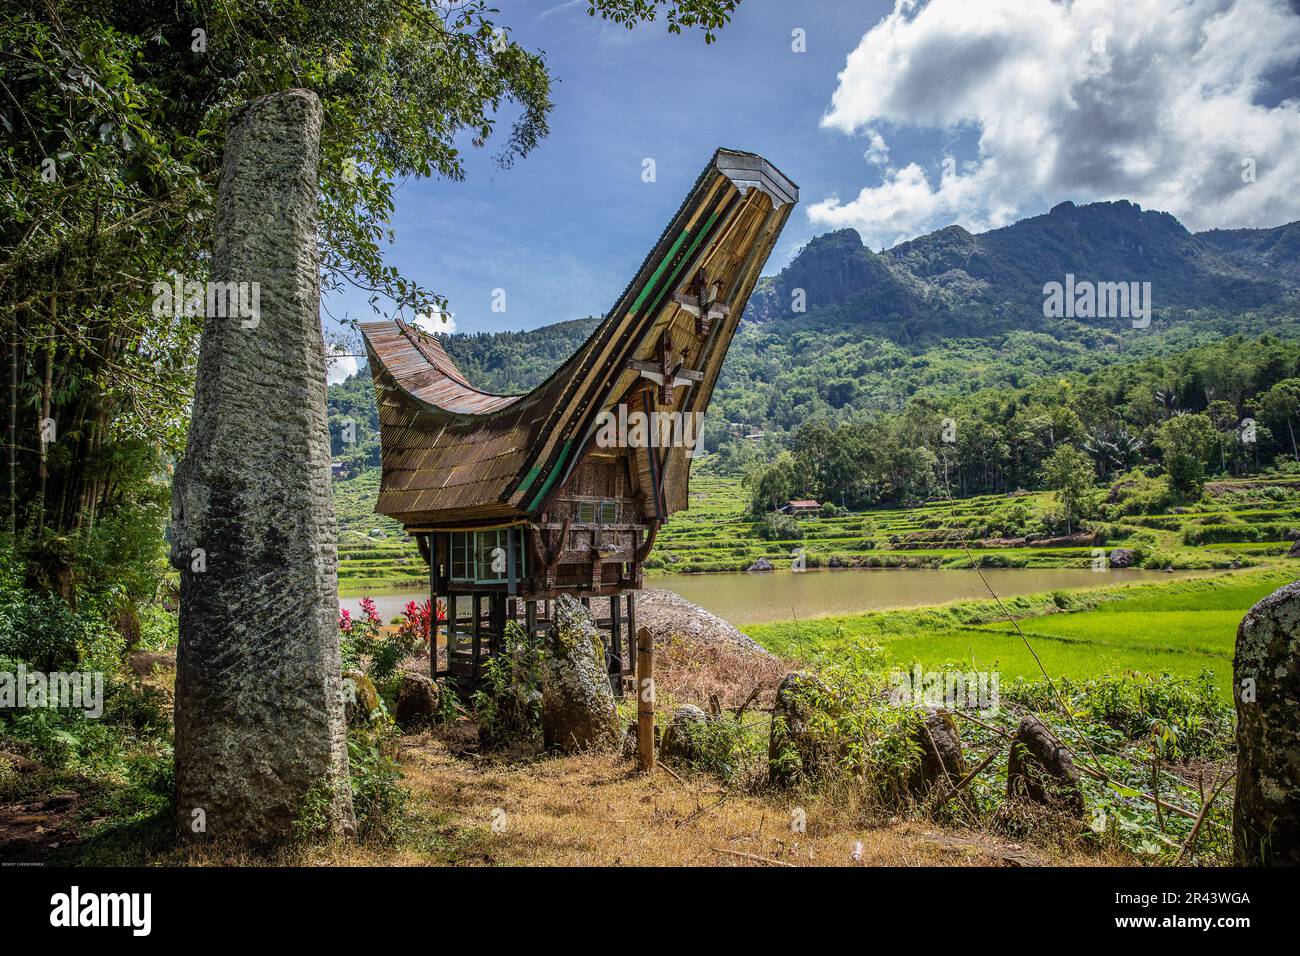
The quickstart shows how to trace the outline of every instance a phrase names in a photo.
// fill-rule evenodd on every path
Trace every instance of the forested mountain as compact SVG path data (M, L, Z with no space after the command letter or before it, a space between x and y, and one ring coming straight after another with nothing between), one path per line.
M1049 407L1060 378L1086 376L1120 362L1135 371L1098 380L1088 398L1118 407L1070 412L1084 423L1068 430L1082 441L1088 428L1137 432L1154 426L1151 414L1127 422L1118 406L1137 408L1156 403L1164 415L1206 411L1215 401L1217 416L1247 417L1257 396L1298 373L1294 355L1280 343L1300 337L1300 224L1192 234L1169 215L1117 201L1080 206L1064 202L1049 212L978 236L954 225L882 252L871 252L851 228L815 237L780 274L760 280L728 356L704 429L707 450L722 450L725 467L740 468L796 444L796 430L812 420L832 425L861 418L936 420L959 408L978 411L988 428L1010 427L1019 406ZM584 341L600 320L590 317L522 332L450 335L446 347L472 382L494 392L522 392L537 384ZM1044 317L1044 285L1069 274L1078 282L1151 282L1152 315L1148 326L1136 329L1130 317ZM972 464L958 479L972 489L1030 482L1040 457L1027 451L1016 462ZM350 384L333 388L333 415L353 415L370 402L368 389ZM343 451L357 463L373 462L372 434L365 420L356 446ZM1231 335L1247 346L1210 348ZM767 434L759 444L741 437L756 430ZM984 434L995 450L1010 438ZM1268 442L1252 451L1287 451Z
M845 229L814 238L780 274L759 281L731 350L706 423L705 446L735 445L740 426L763 431L783 445L798 425L814 417L842 418L854 412L898 410L912 397L937 401L991 387L1019 387L1049 375L1095 371L1109 364L1179 351L1232 334L1296 336L1300 328L1300 222L1269 229L1189 232L1172 216L1122 201L1077 206L1064 202L1047 213L978 236L954 225L879 253L866 249L855 230ZM493 391L523 391L538 383L588 336L600 319L586 318L523 332L450 336L446 347L472 382ZM1151 282L1152 315L1148 328L1134 328L1131 318L1045 318L1043 284L1063 281L1068 272L1079 282ZM802 290L804 312L795 311L797 290Z

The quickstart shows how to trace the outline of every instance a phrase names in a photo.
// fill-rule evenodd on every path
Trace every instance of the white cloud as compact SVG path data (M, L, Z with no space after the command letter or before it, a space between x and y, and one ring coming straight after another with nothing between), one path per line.
M864 159L869 163L880 166L887 165L889 158L889 148L882 136L877 131L865 131L869 142L868 148L864 153Z
M955 221L975 231L995 227L1068 199L1079 201L1124 198L1172 213L1191 229L1273 225L1300 218L1300 101L1269 102L1268 81L1293 72L1300 59L1300 18L1281 0L963 0L898 0L895 10L872 28L848 57L822 126L868 138L867 158L881 157L881 181L846 202L833 195L808 207L813 224L856 227L871 245L888 244ZM893 167L884 135L910 126L978 135L976 157L945 175L940 158ZM1255 163L1256 182L1243 182L1243 160Z
M586 0L568 0L545 9L538 15L538 19L546 19L558 13L574 8L586 6Z
M342 345L335 344L328 347L327 370L327 384L339 384L358 371L358 363L356 357L348 353Z
M457 331L455 316L450 312L444 312L437 314L421 314L416 316L412 324L425 331L437 335L451 335Z

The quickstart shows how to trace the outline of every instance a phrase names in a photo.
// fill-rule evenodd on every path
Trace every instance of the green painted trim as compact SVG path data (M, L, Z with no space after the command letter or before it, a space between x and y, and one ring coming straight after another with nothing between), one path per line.
M541 466L535 466L527 473L517 489L517 493L521 495L525 494L529 488L539 475L541 470Z
M693 257L700 244L710 233L720 213L714 211L697 234L690 247L682 258L674 275L674 281L676 274L680 272ZM669 284L675 285L675 281Z
M684 240L690 234L690 230L684 230L664 257L633 305L632 311L637 311L648 295L656 290L663 276L664 269L668 268ZM573 445L573 439L569 439L565 443L548 477L527 507L530 512L536 508L563 471L564 466ZM701 243L710 233L720 214L716 210L708 218L701 228L696 231L689 247L673 271L674 279L691 259ZM538 469L534 469L526 478L520 490L530 487Z
M641 292L633 303L631 311L638 311L648 296L653 290L662 273L669 263L682 243L691 232L687 229L680 234L647 281Z
M548 477L531 502L528 506L529 511L533 510L545 496L560 474L573 444L573 439L568 439L562 447L558 458Z

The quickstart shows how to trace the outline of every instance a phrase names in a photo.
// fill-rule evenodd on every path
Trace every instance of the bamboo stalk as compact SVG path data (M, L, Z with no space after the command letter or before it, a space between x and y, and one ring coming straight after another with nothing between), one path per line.
M1216 786L1208 798L1204 801L1191 832L1171 865L1178 865L1186 854L1193 848L1201 827L1204 822L1209 809L1214 802L1225 785L1237 775L1235 769L1227 775Z

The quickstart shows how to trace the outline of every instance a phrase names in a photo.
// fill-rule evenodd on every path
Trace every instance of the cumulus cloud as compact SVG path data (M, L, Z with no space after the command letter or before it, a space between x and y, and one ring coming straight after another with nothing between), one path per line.
M954 222L976 231L1006 224L1059 202L1125 198L1175 215L1190 228L1269 226L1300 218L1300 102L1273 97L1270 83L1293 74L1300 61L1300 16L1281 0L948 0L898 0L894 10L871 29L849 55L822 126L867 139L866 158L882 167L879 184L865 187L850 201L830 196L807 209L815 225L856 227L871 245L888 244ZM889 137L910 127L978 137L976 154L962 163L942 157L896 166L889 164Z
M456 322L454 314L449 312L444 312L437 314L419 314L412 321L413 325L429 333L437 335L451 335L457 331Z
M889 148L882 136L876 131L866 131L868 142L868 147L864 153L864 159L874 165L883 166L887 164L889 159Z
M339 344L335 344L328 347L327 370L327 384L339 384L358 372L358 362L355 356L349 353L345 347Z

